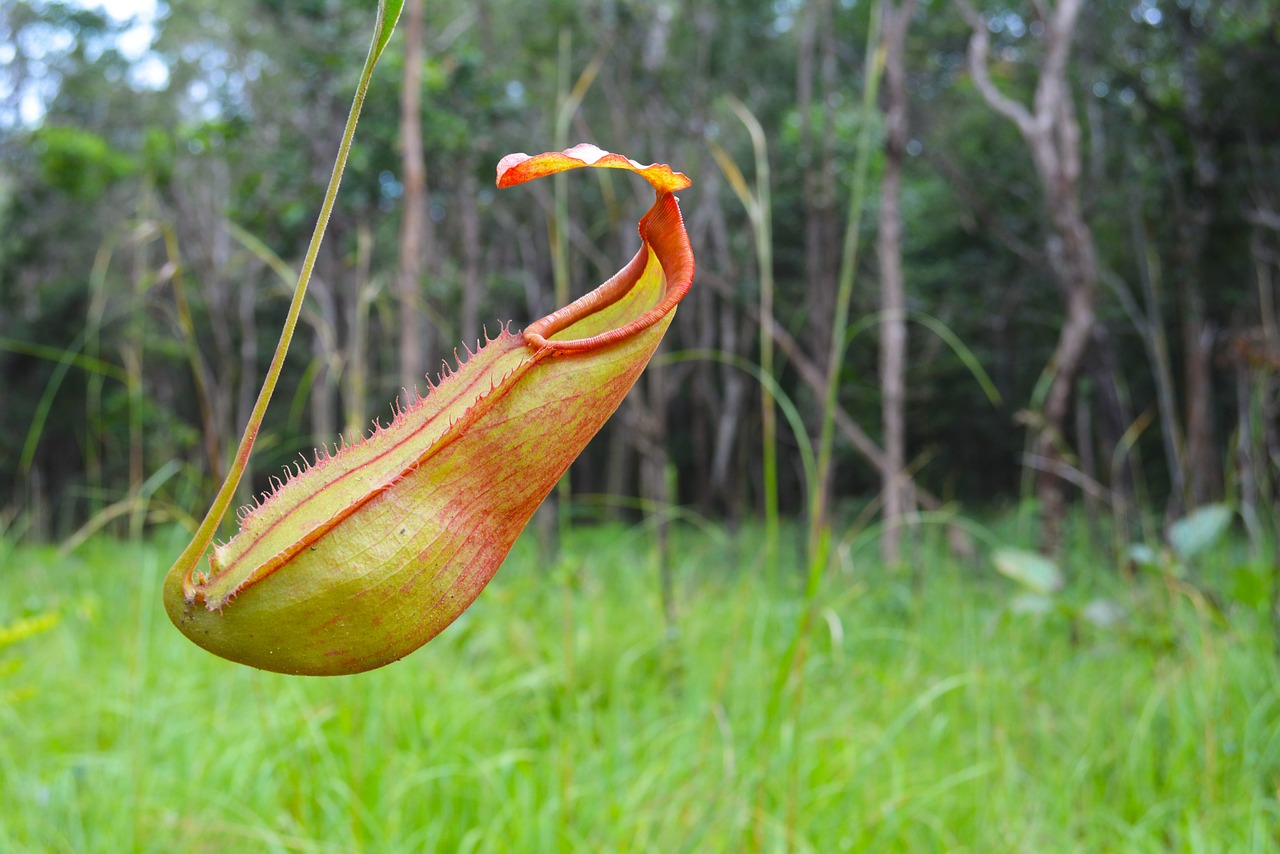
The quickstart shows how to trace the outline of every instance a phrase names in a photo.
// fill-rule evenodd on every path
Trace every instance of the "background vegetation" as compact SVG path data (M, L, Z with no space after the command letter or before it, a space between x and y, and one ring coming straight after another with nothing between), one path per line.
M242 488L245 501L284 465L390 415L389 401L501 322L523 325L609 276L632 254L648 191L620 175L585 175L497 194L491 183L498 158L586 141L690 174L681 202L700 270L657 360L571 473L558 515L519 547L491 590L426 652L367 677L298 681L231 667L178 640L161 618L157 582L222 476L269 359L369 38L373 4L346 0L187 0L126 20L83 4L17 0L0 7L0 803L0 848L20 850L746 850L1280 850L1278 471L1280 462L1280 14L1268 0L1037 1L1010 5L933 0L630 0L408 3L405 21L378 69L290 361ZM805 460L832 433L832 477L811 478Z
M1198 1L1085 4L1061 34L1064 4L973 9L939 2L907 4L901 63L906 134L885 134L895 75L887 73L878 108L862 109L869 7L838 2L430 3L417 62L405 73L406 28L380 67L312 291L300 346L254 462L256 489L286 461L382 417L400 389L500 322L524 323L552 309L558 275L580 294L630 257L646 190L616 175L567 181L564 219L552 186L496 194L491 175L500 155L586 140L645 159L664 159L695 178L682 203L699 259L699 286L682 309L667 350L712 350L768 366L817 437L856 149L865 129L872 152L851 311L858 324L839 367L835 495L856 507L908 476L917 487L904 509L952 498L985 505L1022 495L1023 481L1052 481L1135 524L1137 506L1167 507L1169 519L1224 496L1266 517L1276 460L1276 270L1280 196L1277 19L1271 3ZM0 124L0 420L0 516L37 539L65 535L121 500L171 515L206 496L252 403L316 209L369 32L366 3L191 2L160 7L149 49L138 27L78 6L24 0L6 6L3 120ZM725 363L696 359L655 371L572 474L576 492L640 496L644 460L675 469L673 500L715 517L741 520L766 506L760 385ZM784 422L777 430L779 497L784 514L806 509L796 440ZM880 343L898 318L908 322L898 383L884 377ZM1073 368L1057 349L1078 317L1071 293L1086 295L1085 346ZM1066 141L1045 143L1000 112L1014 102ZM903 297L884 314L886 257L901 257ZM1057 113L1039 111L1056 51L1063 54ZM888 199L901 217L900 254L879 240ZM950 330L990 377L996 395L986 395L965 355L936 334ZM402 114L416 112L423 159L406 158ZM968 58L975 31L990 43L978 78ZM763 128L759 164L744 117ZM984 79L1006 103L994 109L975 82ZM901 192L881 195L877 181L892 172ZM762 322L761 258L772 298ZM772 215L755 228L750 205ZM400 98L417 75L419 98ZM415 204L427 214L401 228Z

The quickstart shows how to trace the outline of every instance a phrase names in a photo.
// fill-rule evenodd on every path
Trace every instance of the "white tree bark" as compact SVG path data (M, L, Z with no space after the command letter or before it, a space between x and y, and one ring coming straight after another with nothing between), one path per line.
M1047 372L1051 378L1040 416L1036 421L1033 456L1049 462L1036 473L1036 492L1042 515L1042 549L1050 553L1058 551L1066 508L1066 483L1057 472L1063 460L1064 433L1076 380L1094 325L1098 269L1092 233L1084 217L1080 189L1081 163L1081 131L1066 75L1071 45L1083 0L1060 0L1054 5L1045 0L1034 4L1044 24L1044 54L1039 65L1039 75L1030 107L1005 95L991 78L989 67L990 40L986 23L965 0L955 2L973 29L968 51L969 69L976 87L989 106L1015 124L1026 142L1042 187L1052 229L1047 241L1048 256L1064 297L1065 317Z

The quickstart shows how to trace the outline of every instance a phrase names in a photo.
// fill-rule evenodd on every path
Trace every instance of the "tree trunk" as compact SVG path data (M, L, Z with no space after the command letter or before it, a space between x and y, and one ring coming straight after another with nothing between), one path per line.
M1042 527L1041 546L1046 553L1055 554L1060 550L1063 525L1067 512L1066 483L1060 473L1064 458L1063 448L1065 441L1064 427L1070 413L1075 384L1086 348L1093 332L1094 314L1091 294L1076 291L1068 294L1067 314L1050 365L1052 378L1042 411L1043 417L1034 444L1036 458L1040 461L1036 481L1036 496L1041 505Z
M462 311L461 334L465 344L470 348L478 340L481 333L479 310L483 294L484 283L481 262L483 249L478 200L479 188L476 180L474 166L469 161L464 163L462 182L459 192L459 199L461 218L463 264L461 306Z
M833 320L837 306L842 244L837 198L836 150L834 98L837 94L837 49L835 39L835 4L830 0L807 0L802 11L802 31L798 46L797 81L797 110L800 122L800 155L802 159L806 289L807 322L805 338L806 349L819 364L825 364L832 349ZM816 516L815 525L829 518L834 501L834 478L829 474L818 478L819 499L811 511ZM809 425L815 449L820 443L823 398L820 394Z
M990 77L988 65L989 37L986 24L966 0L955 0L973 29L969 45L969 67L975 86L990 107L1016 124L1028 147L1042 188L1052 229L1047 241L1048 254L1065 302L1065 319L1047 370L1051 378L1034 439L1033 463L1037 466L1036 494L1041 506L1041 549L1050 555L1059 552L1066 511L1066 483L1061 473L1064 469L1065 426L1070 413L1075 384L1093 331L1098 268L1091 229L1084 218L1081 200L1081 132L1067 78L1070 47L1083 0L1058 0L1057 5L1037 4L1044 18L1044 51L1031 109L1001 92Z
M311 438L315 447L332 446L337 438L339 424L338 383L344 357L339 335L340 295L336 284L344 274L344 264L335 247L336 242L326 242L321 248L308 292L316 308L307 313L307 319L312 328L312 353L316 369L310 387ZM331 235L341 234L344 230L341 221L331 221L330 230Z
M901 175L907 139L907 99L905 65L905 36L914 12L915 0L905 0L899 7L891 0L884 0L884 21L883 40L886 95L884 106L886 120L885 163L882 181L878 252L881 277L880 375L886 468L882 478L882 500L885 523L881 541L882 556L886 564L893 565L901 559L902 532L901 519L911 509L907 484L901 477L906 465L905 405L906 308L901 239L902 226L900 205Z
M1177 45L1178 66L1181 73L1185 123L1191 147L1191 187L1186 199L1174 198L1181 210L1175 218L1178 237L1176 254L1182 325L1184 379L1186 390L1187 499L1193 507L1208 503L1221 494L1222 467L1216 446L1216 427L1213 415L1212 360L1215 332L1206 315L1202 284L1205 251L1216 213L1220 168L1220 156L1200 77L1195 28L1189 9L1176 9L1171 17Z
M403 390L402 400L406 405L417 399L416 389L424 375L428 350L423 320L422 279L425 231L429 228L426 195L426 177L421 133L420 88L423 59L423 34L424 0L407 0L405 12L405 64L401 95L400 129L403 178L403 214L401 222L397 287L399 306L399 377Z
M830 0L808 0L801 11L801 28L798 35L796 92L799 127L799 155L802 160L804 227L804 257L809 328L810 352L820 357L829 350L831 318L835 306L838 248L835 220L835 190L828 178L831 170L825 160L827 152L815 137L814 115L821 116L818 132L825 135L825 127L829 125L823 92L819 92L815 108L815 83L822 60L818 52L820 31L831 28Z
M1187 402L1186 420L1187 456L1189 468L1188 499L1193 507L1199 507L1213 501L1221 492L1221 462L1216 444L1216 427L1213 412L1213 381L1211 364L1216 336L1214 330L1204 315L1203 299L1196 288L1187 298L1196 306L1184 316L1183 341L1183 355ZM1188 291L1195 286L1188 283Z
M360 222L356 229L357 250L353 286L346 303L347 350L343 380L344 433L349 441L356 439L369 430L370 422L366 402L368 394L369 360L368 356L369 326L369 310L375 287L371 281L371 269L374 246L373 229L366 222Z

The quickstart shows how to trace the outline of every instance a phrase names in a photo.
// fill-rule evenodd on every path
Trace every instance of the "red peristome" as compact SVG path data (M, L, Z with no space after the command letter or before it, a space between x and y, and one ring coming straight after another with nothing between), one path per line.
M523 332L525 339L535 346L562 352L579 352L593 350L623 339L660 321L681 301L691 286L694 272L694 258L677 202L671 193L661 193L654 205L639 224L639 233L645 245L625 268L604 284L574 302L531 324ZM551 336L582 318L611 304L626 294L635 284L647 265L649 247L654 251L668 282L662 300L635 320L607 332L587 338L568 340L547 340Z

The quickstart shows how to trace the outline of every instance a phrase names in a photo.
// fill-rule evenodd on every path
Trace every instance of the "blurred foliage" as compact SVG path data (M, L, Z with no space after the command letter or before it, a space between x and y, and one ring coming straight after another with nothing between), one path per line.
M0 42L12 48L0 81L0 516L31 514L34 535L63 535L175 458L186 468L164 488L200 492L225 460L268 357L285 303L280 275L235 237L231 224L253 235L288 265L297 263L309 234L371 24L369 4L334 0L195 0L163 6L149 51L124 53L122 37L133 25L62 2L15 0L0 13ZM812 337L803 217L815 174L834 195L830 227L840 233L858 127L881 117L859 115L865 4L773 3L764 0L445 2L429 4L422 101L430 216L436 239L422 286L434 360L452 359L469 241L477 240L482 318L521 324L551 307L546 189L497 195L488 182L503 153L550 149L562 88L598 57L600 71L570 123L570 139L671 163L695 179L681 199L699 257L700 282L676 321L669 347L717 348L754 359L757 274L747 221L705 145L713 137L750 176L751 144L722 101L730 93L747 103L766 129L772 158L778 320L803 348ZM1072 80L1086 147L1085 202L1104 271L1138 295L1149 248L1171 282L1153 308L1179 364L1185 345L1176 331L1185 308L1174 282L1194 273L1221 353L1230 335L1260 323L1255 271L1278 241L1249 214L1280 196L1280 37L1275 8L1261 0L1088 4L1072 54ZM1025 435L1016 414L1027 405L1052 349L1062 310L1045 251L1047 224L1028 154L1016 132L978 99L964 67L968 28L949 3L923 2L907 40L912 132L903 190L908 307L948 326L988 370L1007 405L993 408L958 355L921 327L910 330L907 439L921 483L940 495L989 502L1016 495ZM254 478L259 489L275 468L333 437L343 410L385 419L395 388L396 307L391 297L402 191L398 125L403 46L397 37L374 81L301 335L308 344L285 369L299 404L272 409ZM710 513L750 513L757 505L758 405L739 401L731 483L717 492L708 483L728 368L682 366L666 409L668 450L680 473L680 499ZM645 193L616 176L570 181L572 280L576 294L611 274L634 250L633 224ZM1113 441L1154 404L1155 384L1144 343L1119 298L1104 288L1098 310L1114 359L1091 374L1081 394L1114 384L1124 405L1115 414L1094 408L1099 433ZM1030 97L1042 34L1031 8L987 6L996 80L1011 96ZM579 491L634 493L636 458L625 411L573 472ZM841 406L876 439L880 429L875 335L853 340L842 375ZM1157 429L1149 428L1127 452L1141 495L1159 503L1169 488ZM1226 461L1238 410L1230 364L1214 359L1216 443ZM851 503L876 490L879 474L841 442L836 490ZM359 304L369 313L362 353L370 379L359 400L349 385ZM813 34L818 94L802 112L796 86L807 32ZM1181 210L1208 210L1203 254L1184 258ZM855 312L877 311L875 252L862 252ZM803 508L795 447L784 447L784 500L789 513ZM779 381L809 413L818 403L785 358ZM312 382L330 385L332 413L308 409ZM23 451L42 399L49 409L27 466ZM863 217L864 249L875 236L875 210ZM1208 185L1196 176L1208 156L1218 178ZM479 238L468 236L470 210L479 218ZM33 354L36 342L66 357ZM1111 482L1107 459L1093 475Z
M681 617L678 635L665 630L645 526L574 529L565 549L583 563L576 586L550 583L531 542L525 541L472 609L422 652L357 678L297 679L228 664L182 641L155 608L164 568L185 538L165 531L145 545L95 538L69 559L21 545L0 577L0 625L10 602L34 597L66 614L54 629L19 648L28 662L16 679L35 693L13 710L0 705L0 846L6 850L271 850L751 851L756 791L764 787L762 850L849 851L1280 850L1278 661L1265 618L1243 608L1217 614L1151 576L1123 579L1087 544L1087 525L1078 518L1065 557L1072 579L1061 598L1123 605L1127 620L1108 624L1100 607L1083 606L1077 633L1067 614L1009 614L1010 581L954 557L933 527L923 549L929 569L916 582L857 549L824 599L804 664L806 714L792 727L767 729L763 702L803 605L793 565L770 585L760 567L762 531L751 525L732 535L673 527ZM1226 541L1204 562L1208 581L1221 586L1243 544ZM992 534L1021 543L998 518Z
M109 185L136 172L136 165L132 159L120 152L113 150L105 138L84 129L54 126L41 128L35 137L35 149L39 155L41 176L48 186L64 193L81 202L91 202L100 197Z
M4 680L16 673L22 667L23 659L10 653L8 648L13 647L35 636L53 629L59 622L60 616L57 612L49 611L15 620L7 624L0 623L0 707L10 706L31 696L33 689L20 687L16 688L6 687Z

